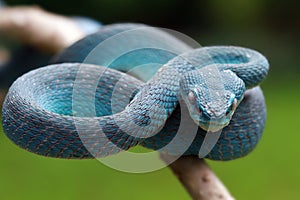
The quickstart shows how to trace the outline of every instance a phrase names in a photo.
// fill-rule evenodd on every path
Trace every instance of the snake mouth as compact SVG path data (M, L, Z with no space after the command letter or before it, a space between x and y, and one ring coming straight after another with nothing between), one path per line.
M216 132L221 130L229 124L229 122L217 121L211 121L213 120L206 122L205 122L198 120L194 120L195 123L201 128L205 131L210 132Z

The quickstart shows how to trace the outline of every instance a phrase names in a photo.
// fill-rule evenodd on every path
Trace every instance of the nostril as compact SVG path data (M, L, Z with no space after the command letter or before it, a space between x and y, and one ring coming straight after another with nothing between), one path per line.
M225 114L226 116L230 114L230 110L228 109Z
M196 107L197 112L201 115L202 114L202 110L197 106Z
M206 120L210 120L211 118L211 116L207 113L203 112L202 115L202 117Z

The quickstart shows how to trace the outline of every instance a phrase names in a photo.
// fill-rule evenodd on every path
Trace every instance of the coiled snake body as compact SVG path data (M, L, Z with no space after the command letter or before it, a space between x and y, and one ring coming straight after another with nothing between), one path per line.
M263 94L257 85L263 81L268 71L268 61L259 53L249 49L238 47L217 46L196 49L178 56L173 52L165 51L161 49L147 48L125 54L110 63L89 62L97 65L72 63L56 64L34 70L17 79L11 87L4 103L2 114L4 131L12 141L23 148L35 153L46 156L68 158L80 158L101 157L113 154L139 144L149 148L175 155L199 155L199 151L206 135L221 131L220 137L206 157L217 160L229 160L246 155L253 149L259 140L264 127L266 112ZM96 45L115 35L144 26L132 24L121 24L108 26L69 47L57 56L54 62L82 62ZM145 76L145 68L132 72L137 78L122 73L132 70L138 60L146 64L151 59L164 65L149 70ZM184 119L187 127L173 145L167 146L176 136ZM101 49L104 53L107 49ZM186 145L185 139L189 141ZM107 65L102 67L98 65Z

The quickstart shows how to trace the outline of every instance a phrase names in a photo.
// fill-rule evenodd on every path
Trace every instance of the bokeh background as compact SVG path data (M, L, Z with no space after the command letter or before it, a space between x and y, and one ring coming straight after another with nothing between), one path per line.
M143 0L66 0L62 1L44 0L39 1L25 0L7 0L6 3L10 5L29 4L37 4L50 11L66 15L80 15L92 17L106 24L118 22L139 22L174 29L186 34L195 39L203 46L214 45L237 45L251 48L261 51L269 60L271 68L268 78L262 85L266 99L268 114L266 127L261 141L255 150L247 157L229 162L219 162L209 161L210 165L237 199L251 200L256 199L300 199L300 133L298 129L300 109L299 105L300 39L300 14L298 1L250 0L207 0L203 1L195 0L186 1L164 0L155 1ZM9 200L18 199L22 200L49 199L65 200L100 199L189 199L189 196L168 168L148 174L128 174L119 172L104 166L95 160L83 160L77 161L46 158L29 153L13 145L0 130L0 198Z

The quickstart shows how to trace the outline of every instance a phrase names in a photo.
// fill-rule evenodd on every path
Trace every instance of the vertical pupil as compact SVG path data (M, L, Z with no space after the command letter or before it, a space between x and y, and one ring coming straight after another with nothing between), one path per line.
M234 111L232 110L236 109L237 103L237 99L235 98L229 109L228 111L227 109L226 115L227 115L231 112L229 111Z

